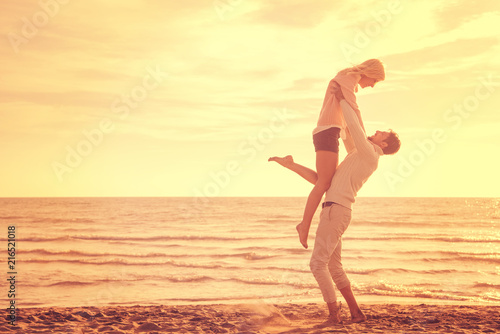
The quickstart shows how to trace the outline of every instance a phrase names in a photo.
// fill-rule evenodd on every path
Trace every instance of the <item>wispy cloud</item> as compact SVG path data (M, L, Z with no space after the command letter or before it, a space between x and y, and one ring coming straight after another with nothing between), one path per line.
M9 154L22 147L16 144L23 137L23 158L18 161L60 159L66 147L85 140L82 130L95 128L103 118L109 118L115 126L107 145L95 147L95 157L111 163L117 150L123 155L140 156L144 150L176 152L179 166L175 171L187 179L192 161L201 160L208 165L220 165L224 155L217 149L224 145L232 149L249 136L254 136L267 127L276 110L288 109L295 115L272 147L286 152L294 142L293 149L308 157L314 154L309 141L297 146L298 141L308 140L317 118L328 82L338 71L354 62L376 57L382 59L387 67L387 79L372 89L360 90L358 97L365 123L369 129L391 127L401 129L403 135L413 139L426 134L425 129L442 126L443 113L473 91L479 76L498 73L500 45L498 35L499 6L496 1L439 0L399 1L400 10L381 25L374 13L384 13L394 1L286 1L242 0L221 18L213 2L190 0L179 2L146 0L69 2L15 53L6 35L10 33L22 34L24 18L31 20L34 13L43 10L38 2L21 0L4 2L0 15L0 44L2 48L0 82L0 134L4 143L0 150ZM169 77L124 119L112 111L111 104L142 82L147 66L159 66ZM491 127L483 124L497 124L498 99L493 94L463 126L472 126L466 137L472 141L495 135ZM348 60L341 50L342 42L356 46L356 36L378 23L380 30ZM189 157L181 157L182 146L189 148ZM51 176L38 171L32 174L48 180Z
M261 1L259 9L249 14L247 20L255 24L265 24L281 26L285 28L295 28L299 29L311 28L321 24L323 20L327 17L335 14L334 9L338 8L341 2L336 1L320 0L313 3L296 0L288 1L281 0L271 2Z
M479 0L458 0L454 1L443 1L438 5L440 5L434 13L434 14L437 25L436 34L456 29L468 22L472 21L479 18L483 15L493 13L500 14L500 7L497 1L489 0L483 1Z

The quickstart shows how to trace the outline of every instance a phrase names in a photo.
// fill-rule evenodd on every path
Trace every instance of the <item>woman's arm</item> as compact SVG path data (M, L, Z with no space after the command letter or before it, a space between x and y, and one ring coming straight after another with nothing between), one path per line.
M356 97L353 91L351 91L351 90L341 86L341 91L343 94L343 98L348 102L351 107L355 112L358 118L360 124L364 132L365 130L364 126L359 108L356 101ZM339 103L342 99L338 99Z
M339 85L343 94L345 100L349 103L351 107L355 112L358 118L360 124L364 131L364 125L362 120L360 111L356 101L355 91L357 91L357 87L360 79L359 75L338 75L334 79ZM336 99L339 101L340 103L340 99Z
M349 127L353 140L354 144L359 155L367 159L372 159L378 157L372 145L368 139L357 118L354 111L346 100L341 100L341 105L348 128Z
M343 141L345 147L347 152L348 153L352 152L355 149L355 145L352 137L348 127L346 129L346 137ZM343 92L347 89L341 89L340 86L336 86L338 87L334 87L333 92L335 96L335 97L339 102L340 104L340 101L345 99ZM360 124L364 131L363 124L359 110L360 109L356 109L352 108L356 113L358 117L359 121ZM354 103L356 103L355 100Z

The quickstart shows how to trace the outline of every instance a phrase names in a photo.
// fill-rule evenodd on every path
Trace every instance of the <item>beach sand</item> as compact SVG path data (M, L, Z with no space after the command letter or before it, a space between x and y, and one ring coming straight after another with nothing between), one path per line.
M0 332L29 334L34 333L216 333L394 333L422 332L427 333L500 333L500 306L416 305L378 304L360 305L368 319L364 323L351 324L347 308L343 306L342 313L343 323L332 327L317 329L313 327L326 319L325 305L312 303L274 305L262 303L254 304L222 305L166 306L140 306L80 307L70 308L58 307L17 309L18 319L14 327L5 320L0 326Z

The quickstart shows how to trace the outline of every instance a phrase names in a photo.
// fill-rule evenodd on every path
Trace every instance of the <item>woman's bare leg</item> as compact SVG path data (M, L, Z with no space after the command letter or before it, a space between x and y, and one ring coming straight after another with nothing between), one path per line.
M338 154L333 152L325 151L318 151L317 156L316 165L318 173L302 165L298 164L293 161L293 157L289 155L282 158L280 157L272 157L267 161L274 161L288 169L292 170L315 186L311 192L307 201L302 222L298 224L296 228L299 235L299 239L304 248L308 249L307 240L312 219L323 195L330 186L332 178L335 172L338 161Z
M292 156L290 155L283 157L272 157L267 160L270 161L274 161L286 168L296 173L312 184L316 184L317 180L317 173L313 170L306 167L302 165L295 163Z
M310 226L314 215L323 195L329 188L338 163L338 154L330 151L316 151L316 158L317 180L308 198L304 212L303 218L301 223L297 225L296 229L297 229L299 235L299 239L304 248L308 248L307 242Z

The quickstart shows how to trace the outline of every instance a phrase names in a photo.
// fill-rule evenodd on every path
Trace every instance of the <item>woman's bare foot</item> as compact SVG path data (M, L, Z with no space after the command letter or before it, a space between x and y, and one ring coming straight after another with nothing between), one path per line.
M272 157L267 160L270 161L274 161L287 168L292 164L294 163L293 158L291 155L288 155L284 157Z
M361 310L358 310L358 312L351 316L351 319L352 323L356 323L363 322L367 319L366 317Z
M311 226L306 226L303 221L296 226L296 229L299 235L299 240L303 247L306 249L308 248L307 239L308 239L309 227Z

